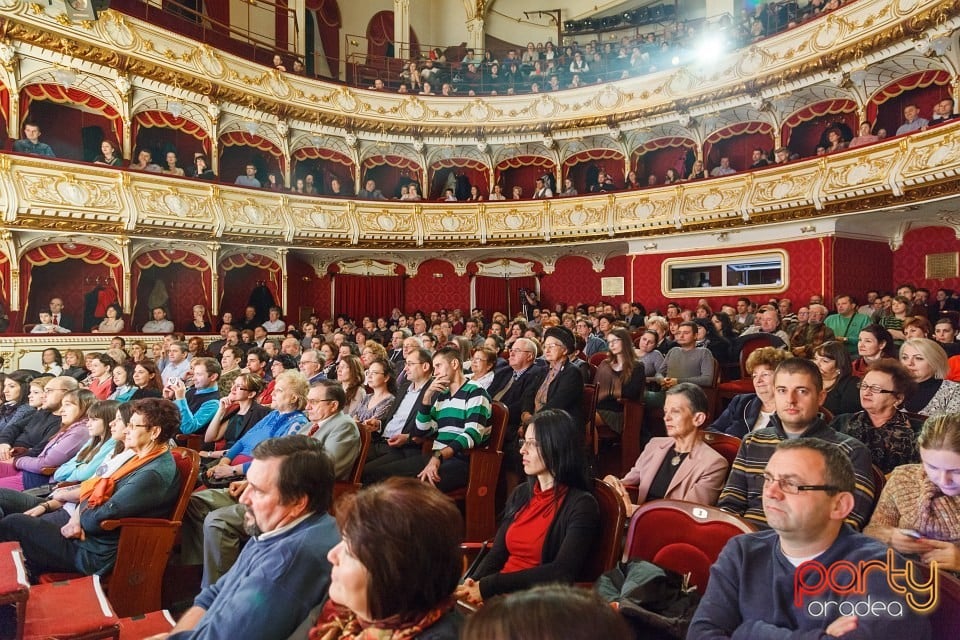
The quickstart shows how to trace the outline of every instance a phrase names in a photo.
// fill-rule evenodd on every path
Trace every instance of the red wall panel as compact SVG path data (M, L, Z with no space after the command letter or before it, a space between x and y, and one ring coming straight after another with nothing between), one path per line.
M833 270L831 262L833 238L818 238L777 244L755 245L723 251L718 250L680 252L668 255L632 255L633 293L632 298L643 303L649 311L656 309L664 313L667 302L672 300L684 308L694 308L700 296L667 300L661 293L661 268L664 261L669 258L732 254L747 251L781 248L787 251L789 258L788 290L776 297L786 297L796 302L806 302L813 293L820 293L827 297L833 296ZM717 309L724 303L734 304L738 295L728 296L704 296L712 308ZM751 299L761 301L771 297L756 295Z
M885 290L893 285L893 267L894 255L887 243L838 237L834 240L833 263L835 276L834 287L834 294L847 293L854 296L860 305L864 303L866 290L874 289Z
M545 275L541 280L541 298L545 305L551 308L556 304L561 302L566 304L595 303L601 299L601 277L623 276L625 291L629 293L630 281L628 273L628 258L624 256L616 256L607 260L604 270L600 273L595 272L590 261L585 258L577 256L568 256L558 260L554 273ZM629 295L602 298L616 304L630 300Z
M296 256L287 254L288 278L288 308L285 313L289 322L296 322L299 318L299 307L312 307L322 320L330 317L330 280L329 276L318 277L314 269L310 264Z
M458 276L450 263L440 260L428 260L420 265L417 275L406 280L404 291L404 312L411 313L417 309L428 311L442 308L451 309L458 308L466 314L469 314L470 300L470 281L468 275Z
M929 254L960 251L960 241L953 230L945 227L925 227L908 232L905 237L903 246L892 254L892 279L887 281L891 289L901 283L911 283L918 287L929 288L933 294L937 288L960 289L960 278L951 278L940 280L925 278L925 258Z

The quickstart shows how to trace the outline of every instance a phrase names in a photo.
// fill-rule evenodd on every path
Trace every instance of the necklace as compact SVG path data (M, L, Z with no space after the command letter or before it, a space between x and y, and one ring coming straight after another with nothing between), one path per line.
M674 454L673 458L671 460L671 466L677 467L682 461L690 452L678 452L675 447L673 450Z

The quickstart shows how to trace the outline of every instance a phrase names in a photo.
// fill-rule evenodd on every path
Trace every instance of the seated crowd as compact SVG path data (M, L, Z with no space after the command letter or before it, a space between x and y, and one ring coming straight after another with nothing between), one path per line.
M871 634L877 619L822 618L794 611L740 586L769 574L779 603L792 602L794 569L803 561L880 560L888 549L960 573L960 386L947 378L957 367L957 299L946 289L936 294L904 284L893 295L872 290L861 308L849 294L837 295L829 312L817 294L795 311L787 298L757 304L745 297L715 310L703 299L692 310L671 302L661 314L638 303L526 306L519 317L456 310L337 319L289 324L278 307L220 318L221 338L206 346L199 335L186 341L160 313L150 321L163 338L153 345L114 337L102 353L44 350L43 371L19 370L3 376L0 412L0 540L20 543L32 579L51 572L108 574L116 562L118 537L100 523L122 517L167 517L180 490L171 451L177 441L200 449L202 485L189 497L175 564L198 567L201 590L171 633L170 638L257 637L348 638L366 629L432 631L432 638L456 638L462 622L452 603L493 609L510 594L548 583L577 581L603 524L591 484L593 441L585 447L585 424L627 437L625 401L644 404L640 459L604 478L632 513L646 503L665 498L721 508L761 531L733 539L719 556L687 637L715 637L772 625L786 630ZM467 487L473 452L487 446L500 402L507 410L501 473L505 504L493 544L459 581L462 520L445 496ZM710 404L721 371L730 371L749 348L745 364L751 391L735 396L723 410ZM739 451L732 465L712 444L711 431L739 439ZM45 319L53 327L74 326L60 298L54 298ZM912 615L888 624L930 638L927 619ZM585 415L582 397L587 383L597 391L596 414ZM210 332L204 308L198 306L189 333ZM334 491L351 486L331 517ZM887 587L870 581L871 594L887 594ZM363 489L353 492L353 474L361 474ZM358 459L365 437L371 440L365 459Z

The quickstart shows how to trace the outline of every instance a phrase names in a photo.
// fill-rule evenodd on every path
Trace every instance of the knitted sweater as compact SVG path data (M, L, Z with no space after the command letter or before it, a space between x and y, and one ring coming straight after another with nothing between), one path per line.
M927 477L922 464L911 464L898 467L893 471L884 487L870 522L863 533L889 543L890 533L888 527L914 529L927 538L960 543L960 496L946 496Z
M491 399L487 391L467 380L452 396L448 390L434 396L432 404L422 404L416 417L417 429L422 433L436 433L435 449L441 449L448 446L458 453L466 449L482 446L489 436L492 411Z

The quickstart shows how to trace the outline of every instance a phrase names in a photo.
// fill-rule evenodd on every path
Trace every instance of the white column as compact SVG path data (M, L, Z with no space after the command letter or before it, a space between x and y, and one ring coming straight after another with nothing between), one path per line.
M485 23L482 17L477 17L467 20L466 25L468 32L468 48L472 48L479 53L485 48Z
M394 50L396 58L405 60L409 58L410 54L410 21L409 8L410 0L394 0Z

